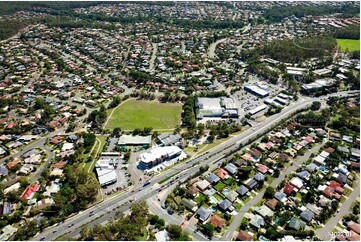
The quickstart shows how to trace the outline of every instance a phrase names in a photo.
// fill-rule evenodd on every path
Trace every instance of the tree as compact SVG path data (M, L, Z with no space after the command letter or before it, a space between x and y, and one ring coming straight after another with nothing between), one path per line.
M214 226L208 222L206 224L202 225L203 231L204 234L209 236L213 236L214 230Z
M316 111L320 109L321 105L322 104L318 101L314 101L311 106L311 110Z
M182 233L182 229L179 225L171 224L166 226L166 229L168 233L170 238L172 239L176 239L181 237Z
M274 187L268 186L265 191L264 196L266 198L273 198L275 194L275 189L273 188Z
M243 219L242 217L241 226L240 224L240 229L244 230L248 228L249 222L247 218L246 220L245 216Z
M120 137L121 133L121 128L117 127L113 129L112 135L116 137Z
M272 240L276 240L278 237L278 233L273 227L269 227L266 231L266 237Z

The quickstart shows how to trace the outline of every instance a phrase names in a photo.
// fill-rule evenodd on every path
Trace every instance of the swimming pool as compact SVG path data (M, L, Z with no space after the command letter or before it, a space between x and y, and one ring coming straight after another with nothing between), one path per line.
M225 195L226 195L231 191L228 189L223 189L222 193Z
M320 166L320 169L325 172L328 173L330 171L328 169L323 166Z
M208 199L210 199L210 203L214 204L218 204L219 201L214 197L212 196Z
M212 212L216 212L218 210L214 207L210 207L210 209Z
M210 196L214 195L216 192L215 190L211 188L212 189L207 190L205 193Z
M279 216L278 218L277 216L274 220L275 223L278 223L280 220Z

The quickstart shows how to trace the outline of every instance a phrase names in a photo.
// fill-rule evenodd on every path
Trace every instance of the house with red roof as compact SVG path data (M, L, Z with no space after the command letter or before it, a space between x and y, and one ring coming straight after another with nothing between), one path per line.
M215 227L217 227L222 228L225 223L225 220L222 218L216 215L212 215L209 221L209 223L210 223Z
M13 121L12 121L8 123L5 128L7 129L11 129L16 126L16 123Z
M351 230L358 234L360 234L360 224L356 223L355 222L351 220L348 224L347 227Z
M288 196L289 196L294 192L295 188L295 187L288 183L287 183L283 189L283 192Z
M21 196L21 200L24 200L31 199L35 192L39 190L40 186L39 184L35 184L31 186L28 186L24 191Z
M268 167L262 164L259 164L258 169L258 171L264 174L268 172L267 171L270 169Z
M225 170L221 168L219 168L217 172L217 176L223 180L225 180L229 178L228 172Z
M58 136L60 135L53 137L49 142L51 143L49 144L54 144L55 145L59 143L60 141L61 143L62 137L63 136Z

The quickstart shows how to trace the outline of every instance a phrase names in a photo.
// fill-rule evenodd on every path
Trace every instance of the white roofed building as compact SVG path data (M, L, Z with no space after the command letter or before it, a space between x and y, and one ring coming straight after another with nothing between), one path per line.
M149 169L150 168L165 161L173 159L181 155L182 151L178 146L167 146L165 147L157 147L148 151L148 152L141 154L139 158L139 164L141 168Z

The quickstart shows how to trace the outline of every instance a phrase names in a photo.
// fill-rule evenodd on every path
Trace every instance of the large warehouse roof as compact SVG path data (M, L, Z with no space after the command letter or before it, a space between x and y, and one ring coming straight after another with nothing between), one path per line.
M178 153L182 151L178 146L168 146L164 147L157 147L147 152L140 155L140 161L144 163L150 163L165 156L171 156Z

